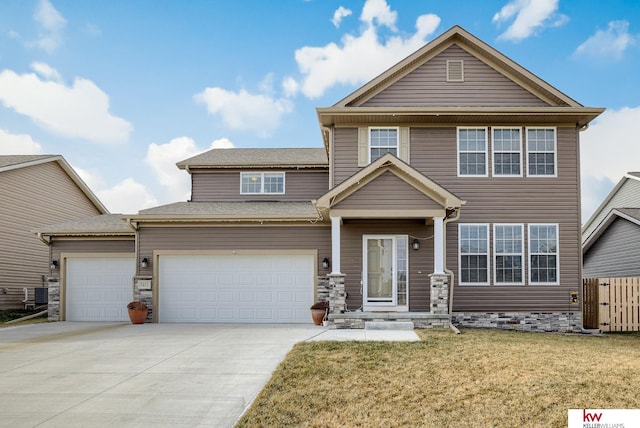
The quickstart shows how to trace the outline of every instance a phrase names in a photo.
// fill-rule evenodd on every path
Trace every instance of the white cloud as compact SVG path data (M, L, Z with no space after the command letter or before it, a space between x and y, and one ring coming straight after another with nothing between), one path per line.
M30 67L37 73L41 75L44 79L49 80L53 80L58 82L62 82L62 78L57 70L49 66L48 64L40 62L33 62Z
M37 125L55 134L67 137L79 138L102 143L121 143L126 142L133 128L131 124L123 119L112 115L109 111L109 97L91 81L83 78L75 78L71 87L57 81L43 79L33 73L19 75L13 71L6 69L0 73L0 101L5 106L32 119ZM35 63L32 67L48 78L60 78L59 72L43 63Z
M392 32L396 32L397 13L391 10L385 0L369 0L365 3L360 19L365 25L360 34L356 35L346 34L341 41L341 45L330 43L322 47L303 47L296 50L295 57L299 70L302 74L301 90L307 98L316 98L322 96L327 90L337 84L357 85L368 81L422 46L426 41L426 37L432 34L441 22L437 15L430 14L419 16L416 21L416 33L406 39L399 36L388 37L384 42L380 42L378 31L380 26L388 27Z
M111 213L122 213L129 214L136 213L140 210L158 205L158 201L149 191L144 185L129 177L111 187L107 186L104 180L99 173L93 172L80 168L74 166L73 168L87 185L107 208Z
M0 155L11 155L40 154L42 149L40 144L32 139L31 135L23 134L12 134L5 130L0 129Z
M49 53L54 52L62 43L62 33L67 23L66 19L60 14L49 0L40 0L37 5L33 16L35 21L39 24L40 28L39 36L37 40L28 43L28 45L37 47Z
M351 15L352 11L342 6L340 6L334 13L334 14L331 21L336 28L340 26L342 19Z
M519 41L532 35L545 26L560 26L565 24L568 20L567 16L560 14L556 14L559 0L512 0L493 16L493 22L498 24L513 20L505 32L500 35L499 39Z
M185 201L189 199L190 191L190 182L188 173L177 168L176 163L182 160L189 158L202 151L200 150L192 139L187 137L173 138L169 143L163 144L149 144L145 161L152 170L161 185L167 189L167 198L172 201Z
M628 33L629 26L629 22L622 20L620 21L612 21L608 23L607 30L599 30L579 46L575 51L575 55L585 55L595 57L603 57L617 59L621 59L626 49L637 42L639 37Z
M201 93L194 95L194 99L198 102L204 103L207 107L208 112L214 116L220 116L224 124L231 129L253 132L260 136L265 137L280 126L281 119L283 115L292 111L293 105L290 101L284 98L277 99L265 94L252 94L243 89L237 92L230 91L217 87L211 87L206 89Z
M289 76L283 80L282 85L282 86L285 96L290 98L296 96L299 91L299 84L293 77Z
M231 141L226 138L223 138L215 140L211 143L210 149L227 149L234 148L235 146Z
M584 215L588 217L601 202L610 189L609 183L617 183L627 172L640 170L640 139L635 128L637 123L640 123L640 107L626 107L619 110L606 110L581 136L581 170L583 209Z

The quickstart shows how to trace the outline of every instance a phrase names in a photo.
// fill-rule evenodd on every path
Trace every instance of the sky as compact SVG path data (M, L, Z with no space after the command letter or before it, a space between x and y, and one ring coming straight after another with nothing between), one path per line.
M640 138L633 128L640 120L640 1L634 0L285 0L186 1L174 0L1 0L0 5L0 154L62 154L112 213L135 213L141 209L189 199L190 189L189 175L174 164L210 148L323 147L315 107L329 107L454 25L459 25L583 105L608 109L581 134L582 216L584 222L627 171L640 171Z

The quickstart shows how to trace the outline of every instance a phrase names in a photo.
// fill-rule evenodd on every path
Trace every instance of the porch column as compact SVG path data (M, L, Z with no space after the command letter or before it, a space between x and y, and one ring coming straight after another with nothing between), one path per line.
M341 273L340 258L341 254L340 247L340 229L342 220L341 217L331 217L331 226L332 248L332 262L331 260L332 270L331 275L340 275Z
M434 227L434 274L439 275L444 273L444 217L433 217Z

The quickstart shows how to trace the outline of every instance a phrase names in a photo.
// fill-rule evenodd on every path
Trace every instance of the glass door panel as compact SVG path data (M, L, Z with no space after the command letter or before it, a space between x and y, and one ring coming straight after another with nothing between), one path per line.
M393 239L389 238L369 238L366 245L367 251L367 296L369 302L393 302L394 298L393 258Z

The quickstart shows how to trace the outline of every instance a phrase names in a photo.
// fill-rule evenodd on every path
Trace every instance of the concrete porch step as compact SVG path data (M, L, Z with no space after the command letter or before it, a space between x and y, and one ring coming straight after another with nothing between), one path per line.
M414 323L410 321L365 321L365 330L414 330Z

